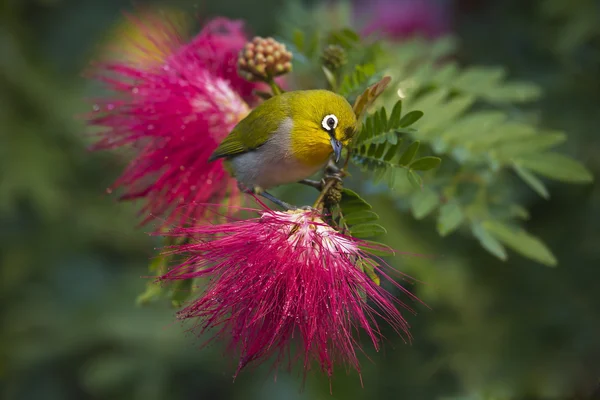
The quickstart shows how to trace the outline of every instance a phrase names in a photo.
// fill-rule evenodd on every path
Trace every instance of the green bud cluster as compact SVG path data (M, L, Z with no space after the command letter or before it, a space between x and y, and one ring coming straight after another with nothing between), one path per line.
M337 204L341 201L342 197L343 185L342 181L338 181L329 189L324 198L324 201L326 206L330 206L336 204Z
M323 51L321 57L322 64L327 68L332 71L338 70L344 66L347 62L347 57L346 52L341 46L337 45L328 45Z

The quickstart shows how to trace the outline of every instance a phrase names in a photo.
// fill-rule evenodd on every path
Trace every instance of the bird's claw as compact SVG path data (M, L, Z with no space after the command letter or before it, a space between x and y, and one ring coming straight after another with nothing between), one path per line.
M327 180L333 179L339 181L339 182L343 182L343 178L338 174L333 174L329 175L325 175L324 179L323 180L324 184Z
M324 182L327 180L333 179L337 180L341 182L343 181L343 177L346 173L340 169L337 165L333 164L329 164L326 168L324 172Z

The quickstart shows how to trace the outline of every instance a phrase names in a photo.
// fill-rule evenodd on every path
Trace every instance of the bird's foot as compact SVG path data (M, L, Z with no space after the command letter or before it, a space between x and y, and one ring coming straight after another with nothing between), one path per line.
M262 197L268 200L286 210L293 210L298 208L288 203L281 200L267 192L262 188L258 186L248 187L239 182L238 183L238 187L243 193L261 196Z
M341 177L339 173L331 174L327 174L327 172L324 176L323 181L325 182L328 180L336 180L340 182L343 182L343 178Z
M339 168L336 164L330 161L326 167L324 173L324 180L334 179L339 181L341 182L346 174L346 173Z
M275 204L286 210L295 210L299 208L295 206L281 200L276 197L265 191L261 191L261 192L257 194L265 198Z
M238 186L243 193L252 194L260 196L268 200L282 208L287 211L303 210L304 211L316 211L316 209L310 206L303 206L299 207L288 203L279 199L273 195L267 192L260 187L256 186L252 188L246 187L239 183L238 182ZM319 185L323 184L324 186L324 181L318 183Z

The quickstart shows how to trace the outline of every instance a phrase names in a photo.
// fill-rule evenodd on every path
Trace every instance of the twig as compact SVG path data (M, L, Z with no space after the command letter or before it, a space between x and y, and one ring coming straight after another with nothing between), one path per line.
M324 201L325 197L332 188L337 182L342 180L346 173L345 173L344 169L339 169L331 161L326 169L325 184L322 189L318 197L313 206L313 208L317 209L320 211L322 211L324 207ZM327 170L332 171L327 175Z
M312 207L322 212L324 205L324 199L327 194L336 182L338 180L335 178L329 178L326 183Z

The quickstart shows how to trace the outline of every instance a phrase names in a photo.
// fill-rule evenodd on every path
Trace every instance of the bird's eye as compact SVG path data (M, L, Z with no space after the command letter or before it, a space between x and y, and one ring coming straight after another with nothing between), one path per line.
M330 131L331 131L336 128L338 124L338 120L336 116L332 114L325 116L322 121L322 126L325 130Z

